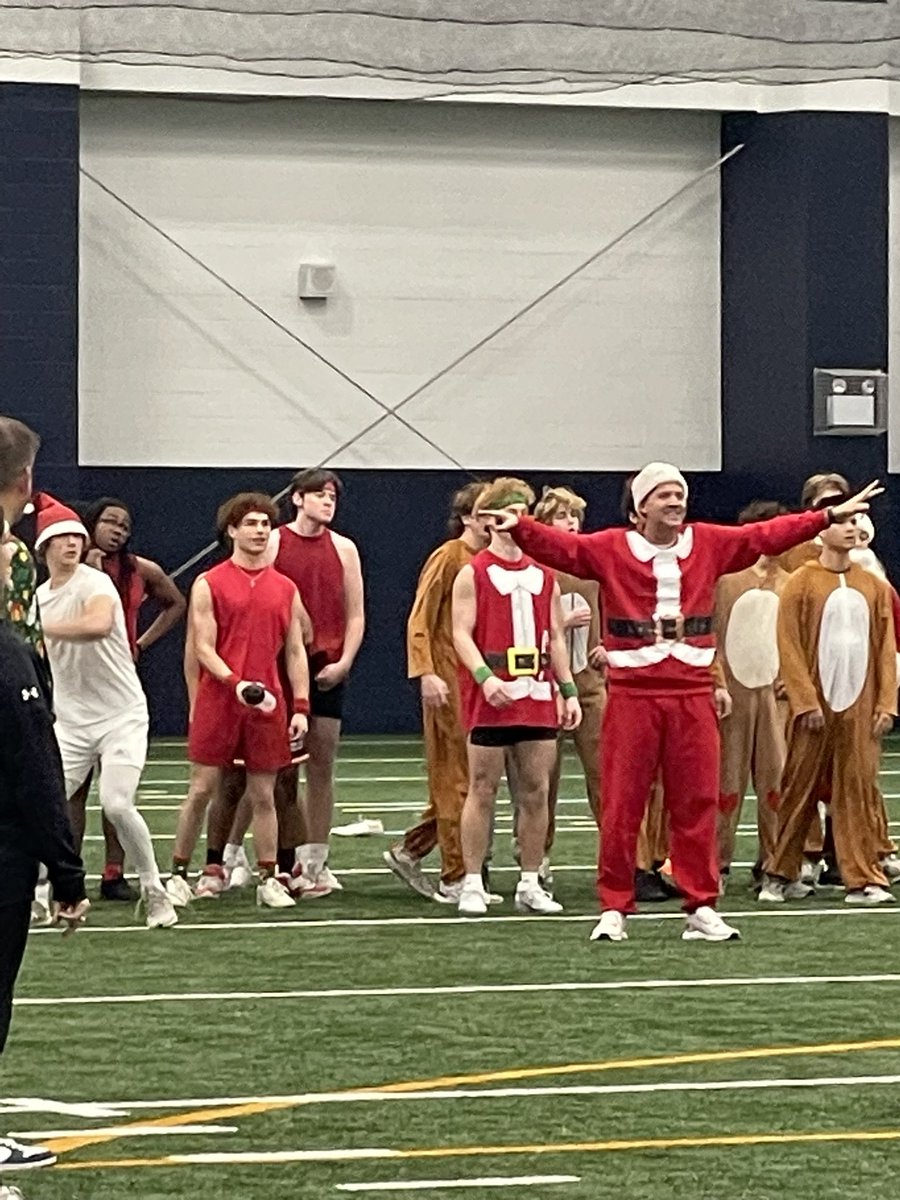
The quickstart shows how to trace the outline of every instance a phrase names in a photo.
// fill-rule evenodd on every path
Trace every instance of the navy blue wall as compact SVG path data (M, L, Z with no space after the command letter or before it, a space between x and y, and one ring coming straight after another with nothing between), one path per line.
M24 420L43 436L39 485L65 496L78 493L77 432L78 165L79 145L78 88L69 86L0 84L0 382L0 410Z
M739 114L723 117L723 149L743 141L747 148L722 170L723 471L692 477L694 513L727 521L752 498L796 499L802 480L815 470L840 469L859 482L885 472L885 439L813 439L810 374L813 366L886 367L887 350L887 277L888 155L887 119L877 115L809 114L767 115ZM27 419L45 435L39 483L69 498L117 494L132 502L136 515L135 549L173 569L211 539L213 515L222 497L249 487L278 492L287 481L284 472L76 468L77 92L70 88L0 87L0 346L4 372L4 410ZM405 731L417 728L416 695L404 678L404 623L419 566L443 533L447 497L465 478L456 472L350 471L337 525L361 546L368 589L369 635L359 659L348 701L348 728L358 731ZM181 638L173 636L148 655L141 668L151 699L156 732L182 733L185 710L180 674ZM587 497L589 528L616 521L623 476L525 472L534 484L568 482ZM892 534L893 496L878 504L876 549L900 578L900 533ZM497 471L515 471L515 464L499 462Z

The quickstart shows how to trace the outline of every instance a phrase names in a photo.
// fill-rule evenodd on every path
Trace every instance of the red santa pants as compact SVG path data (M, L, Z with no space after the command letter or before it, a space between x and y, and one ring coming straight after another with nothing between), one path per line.
M676 882L685 899L685 911L715 904L718 896L717 825L719 778L719 728L712 694L646 696L638 689L612 687L603 722L601 760L604 785L598 879L598 895L602 909L629 913L635 911L634 876L639 831L651 790L660 770L669 830L669 847Z

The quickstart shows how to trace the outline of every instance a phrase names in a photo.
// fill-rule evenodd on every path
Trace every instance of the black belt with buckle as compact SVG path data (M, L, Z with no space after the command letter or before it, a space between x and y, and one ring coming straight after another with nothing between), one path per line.
M607 620L607 630L612 636L650 641L662 640L667 641L677 641L684 637L709 635L713 628L713 618L709 616L691 616L683 618L673 617L662 617L656 620L645 621L611 618Z
M549 666L549 654L528 649L515 652L515 663L511 666L509 651L499 652L488 652L483 655L486 665L493 670L502 670L508 673L526 675L536 675L543 669Z

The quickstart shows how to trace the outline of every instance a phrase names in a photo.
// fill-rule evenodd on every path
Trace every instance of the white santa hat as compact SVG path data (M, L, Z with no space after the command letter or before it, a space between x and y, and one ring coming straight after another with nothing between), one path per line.
M87 543L89 536L87 530L76 512L48 494L40 493L35 498L37 513L37 534L35 542L35 551L51 538L66 534L75 534L83 537Z
M631 486L632 499L636 510L656 488L665 483L675 483L683 487L685 499L687 499L688 487L686 480L678 468L671 464L662 462L653 462L648 464L635 476Z

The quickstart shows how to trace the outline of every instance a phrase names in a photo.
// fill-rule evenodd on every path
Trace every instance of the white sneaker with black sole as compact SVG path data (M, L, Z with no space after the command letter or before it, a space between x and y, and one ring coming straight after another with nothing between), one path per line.
M682 940L703 940L717 942L736 940L740 940L741 935L737 929L728 925L714 909L708 906L702 906L695 911L686 915L686 926L682 936Z
M521 914L554 915L563 911L563 906L552 898L539 884L529 883L520 880L517 886L514 901L515 911Z
M618 942L628 940L628 935L625 929L626 916L622 913L614 910L607 910L602 913L600 920L591 932L589 940L594 941L611 941Z
M45 926L53 924L51 889L50 882L39 882L35 887L31 907L30 925L35 926Z
M771 876L765 876L757 898L760 903L785 903L785 885L783 881Z
M383 859L389 870L399 879L419 895L427 899L435 898L435 887L433 883L423 872L421 866L421 861L408 853L404 848L401 842L384 852Z
M893 884L900 880L900 857L895 853L886 856L882 859L880 864L883 872L888 880L889 884Z
M147 928L169 928L178 924L178 917L173 903L162 886L156 887L144 887L141 891L141 900L138 907L144 907Z
M794 900L805 899L816 892L815 886L800 879L792 881L788 882L783 886L783 892L785 900Z
M40 1146L28 1145L18 1142L11 1138L0 1138L0 1172L4 1173L16 1171L32 1170L55 1165L58 1156L52 1151Z
M867 905L867 906L896 903L896 898L891 892L878 885L869 885L862 889L854 889L847 892L844 899L845 904L856 905Z

